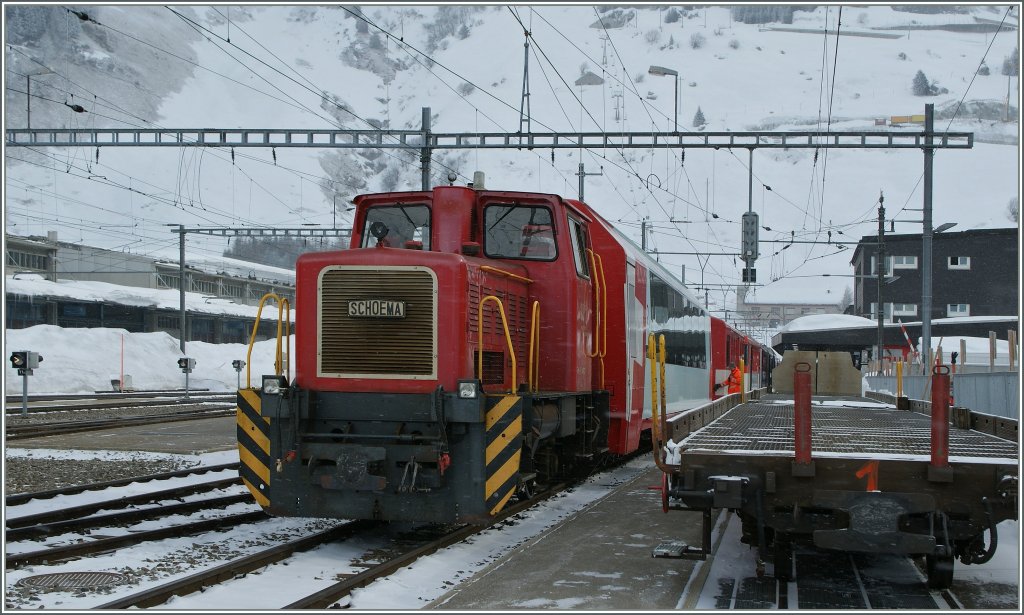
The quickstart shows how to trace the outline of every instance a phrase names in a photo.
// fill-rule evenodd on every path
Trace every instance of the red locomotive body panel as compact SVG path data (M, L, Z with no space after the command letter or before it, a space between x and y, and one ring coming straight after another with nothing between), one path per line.
M747 373L761 373L759 346L707 313L695 296L661 265L584 203L554 195L441 186L429 191L358 195L350 250L302 254L296 265L294 380L287 394L264 391L258 403L240 394L239 431L247 484L262 506L274 514L352 518L478 522L489 519L520 489L530 491L533 481L551 481L592 466L603 455L635 452L652 419L647 334L665 339L668 416L711 400L728 360L748 359Z

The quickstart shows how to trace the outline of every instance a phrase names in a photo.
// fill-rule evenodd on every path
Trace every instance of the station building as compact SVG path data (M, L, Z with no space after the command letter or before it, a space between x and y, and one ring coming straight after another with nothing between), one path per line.
M181 267L178 262L59 241L52 231L46 238L5 235L5 328L16 329L45 324L67 327L99 327L122 328L130 332L166 332L177 337L181 329L180 290ZM247 343L255 320L256 306L264 295L273 293L294 303L294 273L286 270L231 259L197 260L185 268L186 300L186 340L216 343ZM277 309L266 309L256 339L264 339L276 334ZM116 292L117 287L146 289L150 292Z

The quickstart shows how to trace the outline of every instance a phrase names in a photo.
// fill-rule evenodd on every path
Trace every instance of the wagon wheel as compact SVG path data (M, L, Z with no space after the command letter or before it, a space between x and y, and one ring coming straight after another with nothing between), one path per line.
M928 587L931 589L947 589L952 585L953 579L954 560L953 556L926 555L926 566L928 581Z

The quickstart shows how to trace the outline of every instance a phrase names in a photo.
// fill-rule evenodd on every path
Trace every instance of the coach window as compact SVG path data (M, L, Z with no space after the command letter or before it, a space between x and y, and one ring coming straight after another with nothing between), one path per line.
M378 223L384 224L385 230L377 225L377 233L386 230L380 244L387 247L404 248L413 245L424 250L430 250L430 210L425 204L394 204L396 205L376 206L368 209L362 235L362 247L372 247L378 244L378 239L371 231L371 227Z
M507 258L543 261L554 261L557 257L557 250L551 212L544 207L513 204L493 204L484 209L484 249L486 256L494 258Z
M578 275L585 278L589 276L590 272L589 267L589 259L586 249L588 241L587 242L586 230L581 222L571 217L568 218L570 237L572 242L574 261Z

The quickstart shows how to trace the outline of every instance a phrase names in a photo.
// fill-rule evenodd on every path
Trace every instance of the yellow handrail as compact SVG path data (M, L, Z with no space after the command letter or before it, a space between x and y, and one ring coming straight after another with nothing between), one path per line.
M261 319L262 310L266 301L271 298L277 301L278 310L277 333L275 355L275 375L283 374L282 363L282 330L283 314L286 310L289 316L285 325L285 339L290 338L290 312L288 300L279 296L275 293L268 293L260 299L257 313L251 334L246 356L246 388L251 388L251 353ZM285 349L287 356L287 361L290 366L290 346L286 345Z
M600 255L595 254L600 272L601 284L603 290L602 303L602 327L601 336L602 338L600 356L603 359L607 353L607 324L608 320L607 313L608 308L607 293L607 286L603 266L603 259ZM603 370L603 361L602 362L602 372ZM602 377L602 386L603 384L603 375Z
M667 400L666 379L665 375L666 367L666 348L665 337L662 333L659 337L659 364L660 384L659 388L660 394L661 407L659 427L659 432L661 436L667 436L667 431L666 417L667 415Z
M528 283L533 283L533 280L510 272L505 270L490 266L485 265L480 267L480 270L490 272Z
M657 467L666 473L672 473L675 466L671 466L665 463L662 457L663 452L662 437L662 418L663 412L659 412L658 402L659 390L657 373L660 364L662 387L664 387L664 336L661 336L661 359L659 363L655 350L655 340L653 334L649 334L647 355L650 365L652 416L652 445L654 460ZM664 388L661 391L662 403L664 403Z
M539 301L533 301L532 309L530 343L528 371L528 378L531 392L536 392L538 389L539 373L540 339L539 327L540 309Z
M512 371L511 390L514 395L516 387L517 364L514 349L509 332L506 315L501 301L497 296L489 295L482 298L479 303L478 310L478 378L483 381L482 365L483 349L483 306L488 300L492 300L497 303L507 344L509 349L512 365Z
M588 355L592 358L598 357L600 353L601 302L601 286L597 271L596 259L596 255L589 247L586 251L590 261L594 291L594 325L593 352L588 351Z

